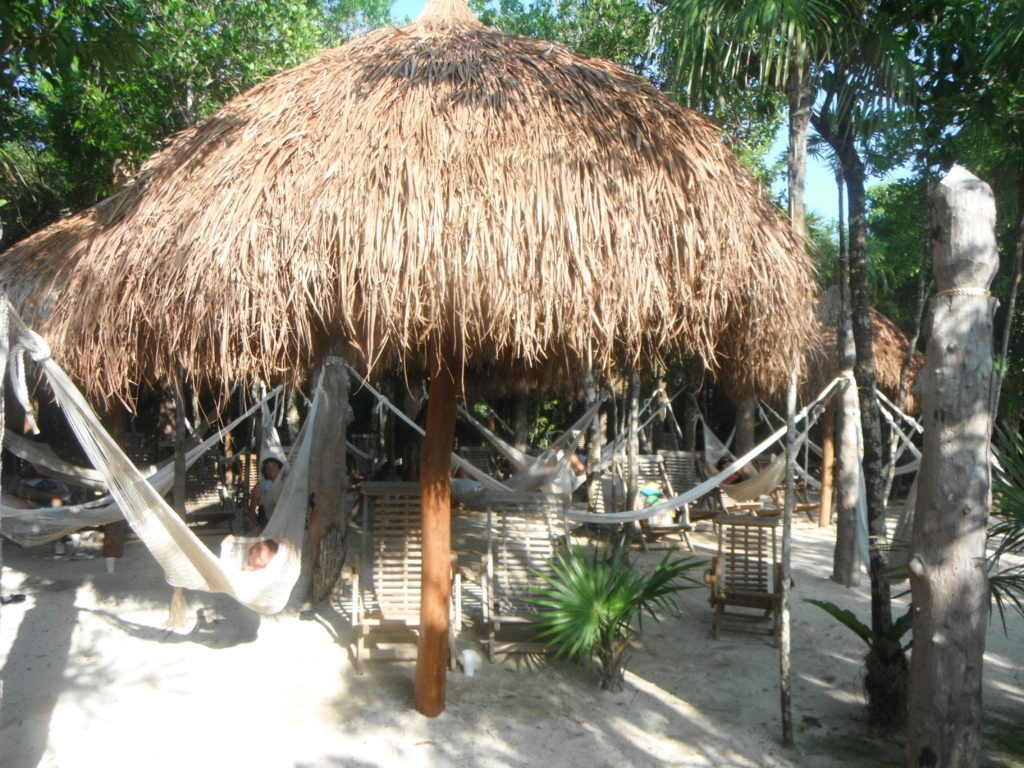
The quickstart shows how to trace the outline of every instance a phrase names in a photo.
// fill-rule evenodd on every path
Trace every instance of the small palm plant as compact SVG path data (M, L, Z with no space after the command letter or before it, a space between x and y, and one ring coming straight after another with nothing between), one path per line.
M1024 617L1024 564L1003 565L1003 559L1006 555L1017 556L1024 554L1024 439L1018 432L999 426L996 430L997 436L999 465L993 479L993 517L995 521L988 531L989 541L995 545L989 558L989 573L990 591L1005 628L1006 609L1010 608Z
M577 547L554 557L551 575L539 574L547 584L533 589L537 596L530 601L541 608L538 621L539 635L555 652L555 656L574 660L584 665L596 661L602 690L620 691L624 686L624 675L631 639L641 630L644 612L658 621L657 611L674 611L676 607L672 594L700 585L688 572L704 564L693 558L672 559L669 552L649 574L635 571L621 550L609 558L600 547L589 554L583 548Z
M830 614L864 641L869 648L865 658L864 688L867 700L868 721L872 726L893 730L900 728L905 720L909 679L909 665L906 654L911 645L910 641L904 642L903 638L912 628L912 608L894 622L888 632L878 635L851 612L827 601L804 599Z

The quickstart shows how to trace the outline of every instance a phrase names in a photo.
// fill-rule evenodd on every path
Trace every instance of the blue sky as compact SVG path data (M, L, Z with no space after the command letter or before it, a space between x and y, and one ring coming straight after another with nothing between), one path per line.
M814 212L828 219L836 219L838 215L838 201L834 173L818 159L811 157L808 161L806 177L805 205L810 212ZM415 19L425 6L427 0L397 0L392 6L392 14L397 23L404 17ZM777 157L785 152L787 141L787 130L784 123L778 135L772 153ZM772 191L776 195L785 190L784 178Z

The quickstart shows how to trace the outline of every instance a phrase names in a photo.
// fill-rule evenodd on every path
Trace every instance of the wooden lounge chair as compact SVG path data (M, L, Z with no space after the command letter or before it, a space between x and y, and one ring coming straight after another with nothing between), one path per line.
M734 630L749 627L749 631L755 631L768 620L772 621L769 634L777 641L779 634L779 616L781 595L780 568L777 556L777 536L778 518L723 515L714 519L718 529L718 554L712 560L711 569L704 574L711 591L709 600L715 612L713 628L715 640L719 638L724 619L728 621Z
M662 457L666 473L676 495L684 493L706 480L703 457L696 452L673 450L659 450L658 455ZM686 521L691 523L697 520L712 518L720 512L713 494L708 494L685 506Z
M489 447L483 446L466 446L459 448L456 452L476 468L489 475L494 475L496 472L496 465L494 457L494 452Z
M420 622L420 593L422 561L421 491L418 483L368 482L363 484L362 522L363 530L361 554L353 572L351 616L355 639L355 661L358 674L362 674L368 636L375 630L416 632ZM399 649L379 646L375 649L376 658L406 659L415 657L400 654ZM461 584L458 572L453 575L453 599L458 604ZM456 611L451 624L453 634L460 629L460 617Z
M533 622L539 609L528 600L534 596L533 588L547 584L539 574L552 574L551 560L555 553L558 538L567 535L564 498L556 495L537 493L488 493L486 501L488 524L487 548L484 560L483 605L484 619L487 635L485 641L489 658L493 662L497 653L528 652L544 652L544 643L526 639L499 641L498 634L503 624L524 625Z
M663 455L640 455L638 459L638 481L641 487L658 487L661 491L661 500L672 498L677 494L666 470ZM679 511L677 522L667 524L656 524L647 520L640 520L640 528L646 542L654 542L675 535L679 537L681 542L692 552L693 548L687 533L693 528L690 523L688 505L683 505Z

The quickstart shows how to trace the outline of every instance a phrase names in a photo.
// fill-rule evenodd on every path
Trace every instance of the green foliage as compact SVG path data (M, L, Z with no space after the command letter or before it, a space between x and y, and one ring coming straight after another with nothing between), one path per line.
M989 580L991 593L1005 630L1006 626L1006 609L1012 609L1024 618L1024 564L1001 567L1001 561L1007 555L1019 557L1024 555L1024 438L1016 431L997 425L996 431L999 466L993 477L993 517L995 521L988 530L989 540L996 545L989 559Z
M211 113L227 100L270 75L305 60L324 47L340 43L351 34L387 20L390 6L385 0L287 0L252 0L242 3L231 0L106 0L83 0L55 5L27 1L5 4L0 14L0 94L9 108L0 113L0 147L16 147L21 175L35 175L54 196L56 205L33 207L31 198L3 212L4 246L30 232L62 208L76 210L107 196L157 148L160 141ZM16 198L5 190L4 198Z
M919 275L922 269L930 269L931 247L927 234L929 205L922 181L916 177L877 185L868 190L869 205L868 226L868 280L876 308L907 332L914 327Z
M883 633L877 633L858 619L853 613L830 602L811 599L805 600L830 614L864 641L868 648L865 658L865 670L864 685L867 698L868 721L872 726L886 730L898 729L905 721L909 674L909 666L905 651L910 648L911 642L903 643L903 637L912 627L912 606Z
M650 74L649 43L654 15L651 4L642 0L534 0L525 4L520 0L500 0L496 8L484 8L480 14L481 21L509 33L564 43L578 53L589 56L597 56L611 60L639 74Z
M871 651L876 651L886 657L891 657L902 653L911 647L911 642L903 643L902 637L911 629L912 621L912 609L908 609L906 613L893 623L889 631L880 635L876 634L871 628L863 623L850 611L842 608L831 602L805 598L805 602L815 605L831 615L862 639Z
M555 652L556 657L564 657L585 665L596 658L603 688L616 689L621 687L629 641L641 629L644 612L657 621L657 611L675 611L673 593L699 585L688 572L704 564L692 558L671 559L671 552L648 574L636 572L621 551L610 559L605 551L599 548L589 554L580 547L559 554L552 563L553 576L544 575L546 586L534 589L538 596L531 601L541 608L538 624L540 635Z

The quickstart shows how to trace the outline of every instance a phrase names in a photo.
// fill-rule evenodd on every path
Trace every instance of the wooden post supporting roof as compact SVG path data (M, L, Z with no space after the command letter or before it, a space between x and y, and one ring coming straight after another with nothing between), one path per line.
M445 702L446 670L448 658L449 607L451 592L451 519L449 475L456 413L456 385L450 370L440 364L431 376L427 416L420 475L422 494L421 506L423 531L420 630L415 677L414 707L417 711L430 718L443 713Z
M981 746L982 666L989 615L989 598L985 554L987 522L991 504L990 438L992 421L989 399L994 376L992 344L994 314L997 302L987 291L999 263L995 237L995 203L989 186L956 165L941 183L932 197L933 271L938 291L932 300L926 362L918 382L924 421L923 449L909 565L914 611L907 742L907 765L949 768L975 768L979 763Z

